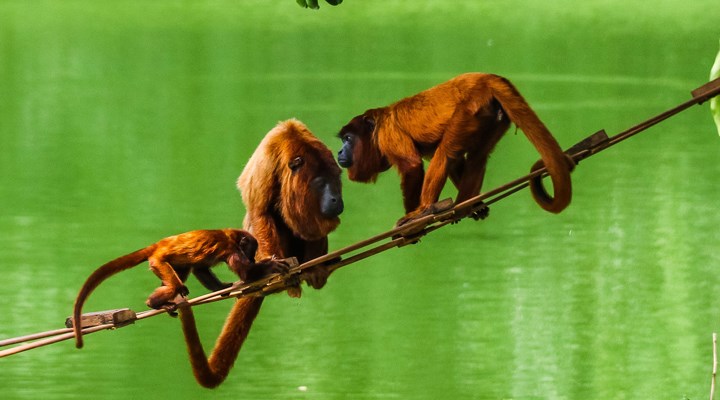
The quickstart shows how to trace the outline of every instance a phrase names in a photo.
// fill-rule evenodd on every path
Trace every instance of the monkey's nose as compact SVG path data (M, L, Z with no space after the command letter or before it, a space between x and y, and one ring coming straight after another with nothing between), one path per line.
M333 202L337 205L335 206L336 210L336 215L341 215L344 210L344 204L342 200L343 199L333 199Z
M321 209L321 213L326 217L332 218L340 215L344 210L344 204L342 198L336 197L332 197L328 198Z

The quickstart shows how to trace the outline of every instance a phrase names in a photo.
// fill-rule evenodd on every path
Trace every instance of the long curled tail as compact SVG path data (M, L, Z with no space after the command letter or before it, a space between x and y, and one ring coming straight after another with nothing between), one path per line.
M239 298L232 309L224 325L221 333L209 358L206 355L199 337L192 309L188 306L181 306L179 310L182 326L191 363L196 380L205 388L214 388L220 385L226 378L235 361L240 350L261 307L264 297Z
M556 140L514 86L505 78L495 75L490 75L491 79L488 84L494 97L498 100L511 121L521 129L540 154L542 161L547 169L552 181L554 193L554 197L550 196L545 190L542 184L541 177L534 178L529 184L535 201L544 209L554 213L559 213L569 205L572 195L572 187L570 173L574 166L573 162L562 150ZM531 170L536 170L543 165L536 163Z
M82 348L83 344L81 320L82 308L86 300L92 292L95 289L105 280L111 276L122 271L129 269L147 260L148 256L152 253L153 245L120 257L105 264L96 269L87 279L80 290L75 301L73 313L73 326L77 348Z

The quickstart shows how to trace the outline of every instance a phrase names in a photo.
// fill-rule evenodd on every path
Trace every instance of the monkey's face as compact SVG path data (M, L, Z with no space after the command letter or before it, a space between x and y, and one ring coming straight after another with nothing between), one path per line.
M337 160L341 167L347 168L349 178L354 181L363 182L374 182L379 173L389 168L387 161L381 154L373 139L373 135L375 128L375 123L374 119L364 114L355 117L346 125L341 129L338 135L342 142L342 146L338 153Z
M357 140L357 136L349 130L343 132L342 129L339 135L342 142L342 146L338 153L337 159L340 166L344 168L348 168L352 167L353 163L353 151L355 144Z
M316 240L323 237L336 228L340 221L339 216L344 210L340 175L341 171L329 150L318 142L316 147L309 146L297 149L286 164L286 173L282 174L281 192L280 196L283 210L283 217L296 234L306 240Z
M335 164L333 159L332 164L334 168L321 167L316 159L308 159L299 156L294 158L289 162L288 167L291 171L291 176L297 180L294 186L307 186L307 191L304 196L308 200L306 206L312 204L317 205L317 211L321 216L331 219L336 218L344 211L344 205L342 197L340 174L340 170Z
M342 197L340 180L330 176L322 175L318 175L310 181L310 186L312 191L317 199L316 201L319 206L319 211L321 215L327 218L336 218L344 211L344 205Z
M375 126L374 120L363 115L355 116L346 126L342 127L338 135L342 142L342 146L338 153L338 162L342 168L349 168L353 167L354 162L358 155L362 155L363 152L361 147L366 146L365 141L370 138Z

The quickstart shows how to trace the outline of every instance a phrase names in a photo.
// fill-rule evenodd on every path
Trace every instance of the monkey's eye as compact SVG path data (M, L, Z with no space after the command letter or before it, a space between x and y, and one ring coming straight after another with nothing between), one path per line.
M304 163L304 161L302 157L297 157L293 159L288 163L288 167L293 171L295 171L301 167Z
M311 187L316 190L321 190L325 184L325 178L319 176L314 178L313 178L310 183L310 187Z
M345 134L344 136L343 134L342 141L344 143L350 143L352 140L352 135L350 134Z

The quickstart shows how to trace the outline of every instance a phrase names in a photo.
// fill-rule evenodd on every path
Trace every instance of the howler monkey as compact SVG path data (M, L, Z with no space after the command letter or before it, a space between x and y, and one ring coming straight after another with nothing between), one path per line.
M74 306L73 322L77 348L83 347L81 320L82 307L88 297L104 280L117 273L135 266L147 260L153 273L161 279L162 284L148 298L146 304L155 309L163 308L173 313L177 305L172 300L178 295L186 296L190 291L184 284L191 271L208 290L215 291L231 286L231 283L222 283L210 268L220 262L225 262L232 271L245 281L254 280L273 272L282 272L287 269L285 265L271 261L255 264L254 260L258 244L256 239L247 231L234 229L196 230L165 238L149 246L106 263L94 271L87 279L78 293Z
M554 189L554 199L546 193L539 178L531 182L531 189L536 202L547 211L558 213L569 205L571 198L571 185L570 172L574 166L572 160L564 154L556 141L515 87L505 78L493 74L467 73L385 107L372 109L354 118L340 130L338 136L343 143L338 155L338 163L347 169L351 181L374 182L378 174L395 165L401 177L401 185L406 216L398 221L398 225L425 214L432 204L436 202L448 177L458 189L456 204L479 194L483 180L489 155L512 121L520 128L538 151L551 177ZM423 157L431 159L426 173L423 167Z
M249 160L237 182L247 212L244 219L244 227L258 239L257 259L297 257L301 263L326 254L328 250L327 235L338 226L343 208L340 177L341 171L334 159L332 152L309 131L300 121L292 119L280 123L266 135ZM227 318L210 356L206 356L198 334L192 309L180 306L179 310L194 375L202 386L210 388L216 387L224 381L233 365L263 301L263 297L238 298ZM309 274L308 283L318 290L326 283L328 271L319 265ZM295 288L290 294L299 297L299 288Z

